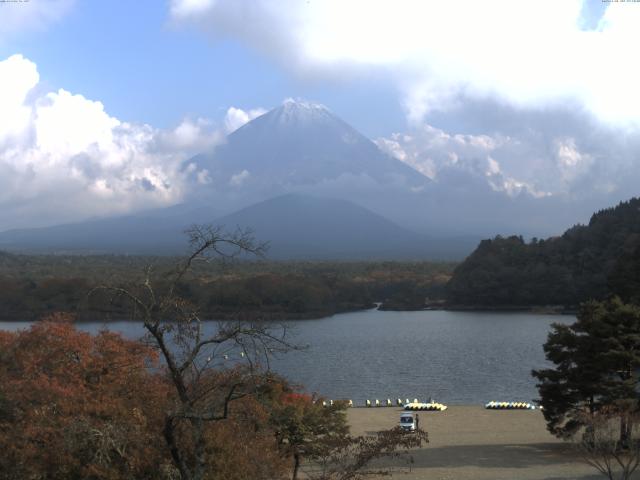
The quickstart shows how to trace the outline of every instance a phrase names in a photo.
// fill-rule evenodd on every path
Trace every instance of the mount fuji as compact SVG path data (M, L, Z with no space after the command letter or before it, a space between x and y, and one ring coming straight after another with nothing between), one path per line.
M462 258L474 248L479 237L438 238L423 229L417 233L412 227L424 220L426 195L434 182L409 166L383 152L372 142L320 104L289 100L282 105L251 121L229 135L225 144L184 162L183 171L190 193L182 205L120 217L90 220L78 223L44 228L15 230L0 233L0 249L28 251L150 253L183 253L186 246L182 231L192 223L212 223L254 229L259 240L271 242L272 258L388 258Z
M374 143L332 113L323 105L300 101L288 100L281 106L274 109L246 124L228 136L227 142L212 153L198 155L186 164L196 166L195 171L207 171L211 178L211 188L231 191L237 193L241 191L282 192L303 188L316 187L354 180L385 185L401 185L411 188L420 188L429 184L430 180L412 168L382 152Z

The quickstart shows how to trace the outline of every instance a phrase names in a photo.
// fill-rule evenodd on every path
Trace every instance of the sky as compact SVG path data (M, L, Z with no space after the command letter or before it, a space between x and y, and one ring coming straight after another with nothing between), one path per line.
M640 175L640 65L634 60L640 34L640 2L496 0L447 2L415 0L156 0L118 1L32 0L0 4L0 229L50 224L171 205L184 200L187 187L181 169L182 161L199 152L213 150L236 128L292 97L322 103L384 150L445 187L453 171L482 181L509 200L524 195L535 200L558 199L571 210L564 218L586 221L590 212L638 194Z

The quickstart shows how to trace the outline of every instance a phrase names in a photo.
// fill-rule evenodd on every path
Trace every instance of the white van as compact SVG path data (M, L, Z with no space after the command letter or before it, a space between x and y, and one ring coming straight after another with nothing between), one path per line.
M406 431L411 432L416 430L416 423L414 414L410 412L402 412L400 415L400 420L399 425L402 430Z

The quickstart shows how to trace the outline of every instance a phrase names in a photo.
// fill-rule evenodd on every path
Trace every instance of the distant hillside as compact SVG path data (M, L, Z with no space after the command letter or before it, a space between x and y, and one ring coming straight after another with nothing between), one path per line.
M219 215L212 208L178 205L173 207L144 212L125 216L90 220L76 223L37 228L11 230L0 233L0 249L17 252L40 253L100 254L105 253L134 254L157 254L161 255L186 253L187 241L183 231L194 223L211 223Z
M472 254L458 266L447 286L448 303L458 305L495 306L566 305L572 306L591 298L601 298L613 293L618 294L627 299L640 296L640 198L634 198L615 207L599 211L592 216L588 225L573 226L561 236L542 240L534 239L527 244L521 237L497 237L492 240L483 240Z
M225 226L228 231L250 228L259 242L270 242L268 257L272 259L364 260L373 259L399 260L404 259L421 259L454 260L462 258L471 251L477 240L471 237L451 238L431 238L403 228L375 213L350 201L297 194L289 194L263 201L217 219L212 210L204 207L196 208L185 205L127 216L89 221L43 228L15 230L0 233L0 249L16 252L41 253L104 254L102 253L161 255L183 255L187 249L187 238L182 232L194 223L209 223Z
M460 258L472 248L468 239L436 239L424 236L401 227L381 216L350 201L296 194L289 194L261 202L219 219L217 223L232 229L236 226L250 226L258 239L270 242L268 257L274 259L332 259L336 260L391 259L451 259Z

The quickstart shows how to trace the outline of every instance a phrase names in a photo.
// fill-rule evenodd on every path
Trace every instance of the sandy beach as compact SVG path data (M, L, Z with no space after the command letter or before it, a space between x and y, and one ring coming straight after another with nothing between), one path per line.
M520 410L487 410L479 406L453 406L442 412L419 412L421 427L429 433L429 443L411 453L415 462L411 468L396 469L392 473L394 478L442 480L512 480L516 479L533 480L571 479L592 480L604 478L593 468L582 462L572 445L557 439L546 431L544 419L540 411ZM352 434L360 435L390 428L397 424L401 409L395 407L349 408L348 417Z

